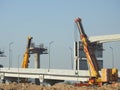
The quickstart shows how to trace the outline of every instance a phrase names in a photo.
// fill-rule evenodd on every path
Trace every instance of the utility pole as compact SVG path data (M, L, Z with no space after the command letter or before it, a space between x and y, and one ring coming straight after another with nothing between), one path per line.
M73 70L73 60L72 53L73 51L71 47L69 47L69 48L71 52L71 67Z
M113 48L111 46L110 48L112 51L112 66L114 69L114 57Z
M20 53L18 56L18 84L20 80L19 77L19 63Z
M13 43L14 42L10 42L9 45L9 70L11 66L12 68L12 58L11 54L12 50L11 51L11 46Z
M51 44L55 41L51 41L50 43L49 41L49 66L48 71L50 68L50 52Z

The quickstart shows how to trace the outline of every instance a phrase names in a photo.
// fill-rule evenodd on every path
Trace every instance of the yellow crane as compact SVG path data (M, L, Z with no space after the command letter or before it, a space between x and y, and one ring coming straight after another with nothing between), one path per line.
M22 63L22 68L28 68L29 59L30 55L30 49L29 51L30 47L32 38L30 35L28 38L26 49L26 51L25 51Z
M103 71L101 75L100 75L99 71L99 67L98 64L97 59L93 50L94 50L94 49L91 44L91 43L88 38L84 31L81 21L81 19L80 18L76 18L75 21L76 24L78 28L80 36L80 38L82 42L83 48L86 55L87 61L89 66L90 76L88 83L91 84L100 84L104 82L110 82L117 81L117 76L118 72L117 74L117 69L113 68L111 69L102 69L102 71ZM108 70L112 72L106 72L106 74L103 72L106 70L107 71ZM104 77L110 78L106 80L105 79L104 81ZM108 75L109 73L109 77Z

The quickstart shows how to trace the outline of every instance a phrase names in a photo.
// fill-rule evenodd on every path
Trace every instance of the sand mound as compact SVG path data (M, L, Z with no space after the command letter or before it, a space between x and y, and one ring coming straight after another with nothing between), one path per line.
M45 86L37 85L29 83L19 83L19 84L14 82L12 83L8 84L10 83L2 84L1 82L0 86L0 90L120 90L120 83L107 85L101 86L102 87L93 86L85 87L87 86L77 87L73 85L63 84L64 83L60 84L56 84L52 86Z

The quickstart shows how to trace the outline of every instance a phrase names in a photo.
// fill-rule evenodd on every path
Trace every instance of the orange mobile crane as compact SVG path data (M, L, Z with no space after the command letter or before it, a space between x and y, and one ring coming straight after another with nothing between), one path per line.
M29 52L30 54L30 49L29 51L30 48L32 37L29 36L28 38L26 50L24 55L22 64L22 68L28 68L29 59L30 55Z
M76 18L75 20L75 24L76 23L80 34L80 38L82 42L83 48L86 55L87 61L89 66L90 76L89 81L88 79L88 84L93 84L91 85L97 84L97 85L101 84L105 82L109 83L115 81L117 81L117 73L118 75L117 71L118 70L114 68L112 69L102 69L101 75L100 76L99 69L99 68L96 56L95 55L93 50L94 50L92 46L90 41L89 41L87 36L84 31L81 21L81 19L80 18ZM107 77L106 81L105 79L104 81L105 77ZM106 73L103 71L108 71ZM110 76L108 76L109 73ZM116 79L113 78L115 78L116 76ZM111 72L108 72L109 71Z

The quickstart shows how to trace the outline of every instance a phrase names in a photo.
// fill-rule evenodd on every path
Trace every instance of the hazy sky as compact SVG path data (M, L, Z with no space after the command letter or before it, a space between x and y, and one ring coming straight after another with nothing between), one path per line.
M120 0L0 0L0 49L5 51L5 53L7 57L2 58L1 56L0 59L0 64L2 64L6 67L8 67L8 63L9 55L8 53L9 49L9 43L14 42L11 46L12 52L12 65L13 67L17 67L18 63L18 56L20 55L19 59L19 63L21 63L25 49L27 41L27 38L29 35L33 37L33 42L35 42L37 46L38 45L43 42L47 48L49 46L49 42L54 41L51 46L51 68L66 68L70 69L71 67L71 53L69 47L73 48L74 36L75 27L74 20L77 16L78 17L82 18L83 28L84 26L85 31L88 36L104 35L111 34L115 34L119 33L120 35ZM113 47L114 52L114 56L115 66L120 69L120 52L119 54L120 48L120 42L115 42L113 43L108 43L104 44L104 66L107 67L111 67L112 65L112 55L111 51L110 46ZM41 67L44 68L48 68L48 55L41 55ZM34 67L34 55L31 55L30 63L30 67Z

